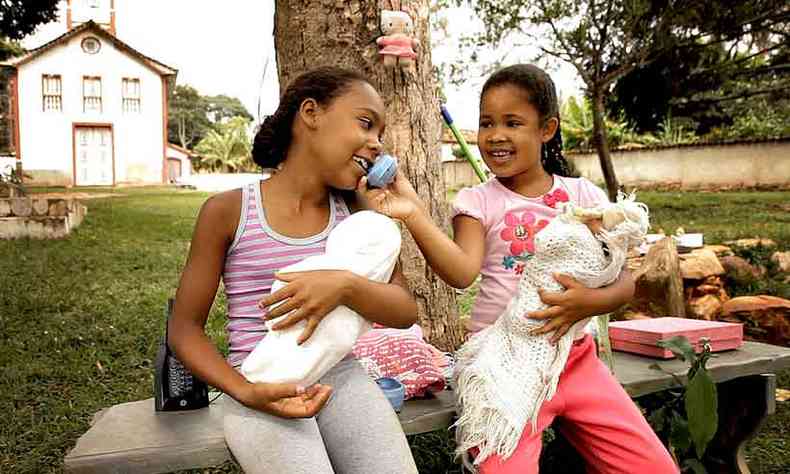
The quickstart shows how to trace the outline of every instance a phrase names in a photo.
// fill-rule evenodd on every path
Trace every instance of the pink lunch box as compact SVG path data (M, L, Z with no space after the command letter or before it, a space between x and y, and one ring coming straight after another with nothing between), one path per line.
M736 349L742 345L743 339L743 326L739 323L732 323L671 317L658 317L654 318L611 322L609 326L609 332L612 349L620 351L634 353L658 358L669 359L674 357L672 352L657 345L658 341L681 335L686 337L698 353L702 351L701 338L709 338L712 352Z

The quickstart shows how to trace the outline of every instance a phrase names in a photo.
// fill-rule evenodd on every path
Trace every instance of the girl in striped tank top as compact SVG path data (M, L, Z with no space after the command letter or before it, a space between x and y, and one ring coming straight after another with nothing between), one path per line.
M380 151L385 111L382 99L366 79L357 73L335 68L320 68L297 77L283 93L277 111L263 122L254 140L252 159L264 168L276 170L270 179L210 197L199 212L188 259L180 281L168 342L184 365L203 380L225 392L224 415L225 438L232 453L246 473L385 473L400 474L417 472L401 426L384 395L352 356L338 363L312 388L286 384L250 383L237 371L245 358L266 333L264 319L291 313L273 329L284 328L303 320L308 323L301 340L306 340L323 317L343 304L373 322L405 329L416 322L417 306L397 266L389 283L377 283L346 271L321 271L277 274L277 270L323 251L328 233L358 204L365 202L366 171ZM227 296L229 355L224 360L205 333L205 323L221 279ZM274 278L287 282L286 286L270 295Z

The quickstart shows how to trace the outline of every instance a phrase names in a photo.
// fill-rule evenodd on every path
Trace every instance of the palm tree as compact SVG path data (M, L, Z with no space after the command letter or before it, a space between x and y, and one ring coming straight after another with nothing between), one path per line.
M234 173L254 170L255 166L250 157L251 148L250 139L248 134L249 120L243 117L237 116L218 126L216 130L209 130L195 148L195 152L200 155L202 164L212 171L230 172Z
M577 101L575 97L571 95L561 107L561 123L564 146L569 149L587 149L591 148L593 133L593 122L592 111L589 102L586 98L582 98L581 101Z
M573 95L563 103L560 111L563 140L563 144L566 149L581 150L589 150L593 148L593 139L595 135L593 111L589 100L586 96L578 100ZM610 147L641 145L654 145L659 141L651 134L637 134L631 125L623 118L615 119L604 117L604 123Z

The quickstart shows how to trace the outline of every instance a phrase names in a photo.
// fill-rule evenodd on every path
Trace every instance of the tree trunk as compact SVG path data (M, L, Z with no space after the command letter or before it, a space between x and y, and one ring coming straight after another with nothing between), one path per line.
M188 144L186 138L185 128L183 120L179 118L180 119L176 119L177 127L177 132L181 148L188 148Z
M605 115L603 89L594 89L593 94L593 141L598 154L601 167L610 200L615 201L617 195L618 187L617 180L611 159L608 142L608 136L605 123Z
M439 161L441 124L429 44L429 0L406 0L397 2L386 0L362 0L351 2L335 0L277 0L275 11L275 43L279 82L282 88L301 73L322 65L332 65L358 71L366 75L381 94L387 110L387 125L384 140L385 148L399 158L399 164L429 209L434 220L443 228L448 229L448 217L445 187ZM454 291L445 284L431 271L408 232L404 231L404 244L401 256L402 268L419 305L419 322L428 341L443 350L453 350L462 342L463 334L459 321ZM386 70L382 64L375 41L382 33L380 27L380 13L381 9L406 11L414 21L415 36L423 45L412 71Z

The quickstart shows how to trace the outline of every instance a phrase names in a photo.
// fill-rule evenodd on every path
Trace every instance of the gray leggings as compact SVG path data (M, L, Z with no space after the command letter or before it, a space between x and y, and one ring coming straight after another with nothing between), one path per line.
M305 419L284 419L247 408L229 397L225 405L224 422L225 439L233 455L247 474L269 473L286 474L417 474L417 469L398 419L382 392L353 358L346 358L329 371L319 382L333 387L333 395L316 417Z

